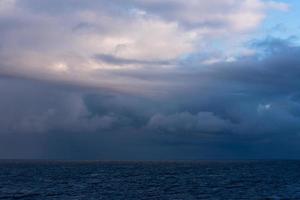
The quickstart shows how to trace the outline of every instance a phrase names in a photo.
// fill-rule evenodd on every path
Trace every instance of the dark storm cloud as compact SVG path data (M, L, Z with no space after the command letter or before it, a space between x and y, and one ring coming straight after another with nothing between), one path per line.
M221 56L216 53L208 53L194 52L195 56L191 59L184 57L195 47L185 44L190 44L190 32L184 31L210 28L208 35L224 29L234 32L234 28L245 31L244 22L239 20L232 20L232 12L237 11L238 17L244 9L255 20L254 27L261 21L263 5L259 3L258 9L238 1L196 1L190 0L191 4L183 5L182 1L126 1L38 0L7 1L16 2L14 9L8 7L0 11L0 158L132 159L268 158L296 158L300 151L298 140L300 136L300 93L299 89L300 61L300 48L292 37L287 40L274 38L252 41L251 48L261 52L260 56L241 57L229 62L221 61L214 64L201 64L206 60ZM113 65L121 66L121 70L115 69ZM225 17L215 17L221 12Z
M209 71L199 72L199 77L205 77L210 77L207 81L204 89L200 89L202 84L199 78L199 86L196 82L194 88L191 87L185 94L193 93L193 97L189 96L191 100L187 100L187 105L194 105L193 109L198 108L204 105L204 109L211 110L217 114L235 122L236 126L230 130L240 134L255 134L259 133L264 134L268 133L273 134L277 134L281 132L297 135L299 127L298 123L299 119L296 114L299 110L299 102L292 97L299 95L299 67L300 61L298 56L300 52L299 47L291 46L286 43L283 49L279 50L263 59L255 58L242 59L236 62L216 65L210 68ZM275 46L264 46L264 48L273 49ZM266 44L275 44L272 42Z
M1 77L0 96L1 157L71 158L124 159L157 159L162 158L169 159L192 158L261 158L274 157L295 158L300 149L297 141L300 136L300 114L299 91L300 55L300 48L286 43L282 51L278 51L262 59L254 57L241 59L236 62L217 64L213 66L204 66L190 74L179 68L177 73L166 73L160 78L171 79L182 75L178 80L182 82L176 91L170 88L168 97L148 97L110 92L102 92L92 89L7 77ZM273 48L273 42L266 42L264 48ZM147 72L142 71L131 75L139 76ZM283 147L279 152L278 146ZM128 71L127 76L131 76Z

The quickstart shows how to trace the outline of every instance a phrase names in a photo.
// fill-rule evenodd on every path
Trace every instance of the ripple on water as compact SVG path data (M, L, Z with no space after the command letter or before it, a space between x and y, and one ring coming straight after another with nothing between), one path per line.
M0 162L0 199L26 199L30 200L41 199L45 200L60 199L66 200L83 199L164 199L276 199L300 199L300 161L274 161L206 162L201 162L109 162L10 162Z

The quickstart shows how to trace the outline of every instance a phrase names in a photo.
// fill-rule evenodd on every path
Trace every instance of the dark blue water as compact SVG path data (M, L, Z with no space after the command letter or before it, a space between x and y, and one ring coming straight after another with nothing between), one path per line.
M105 199L109 200L120 199L124 200L131 199L168 199L172 200L181 199L271 199L300 199L300 161L235 161L209 162L205 161L193 162L83 162L27 161L0 161L0 199L20 199L33 200L37 199L46 200L51 199L73 200L80 199L84 200L95 199Z

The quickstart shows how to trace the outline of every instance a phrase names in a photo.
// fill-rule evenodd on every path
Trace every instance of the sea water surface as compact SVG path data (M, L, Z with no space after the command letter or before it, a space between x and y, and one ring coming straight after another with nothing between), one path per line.
M113 162L91 161L72 162L60 161L28 161L2 160L0 163L0 199L49 200L57 199L68 200L83 200L102 199L106 200L157 199L183 200L196 199L218 199L222 200L229 199L300 199L300 161L208 161L186 162Z

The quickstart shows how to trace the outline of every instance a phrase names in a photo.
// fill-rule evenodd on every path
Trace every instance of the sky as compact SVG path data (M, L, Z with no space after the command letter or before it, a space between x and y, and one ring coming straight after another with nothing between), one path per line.
M300 21L300 1L292 0L163 0L10 0L0 0L0 159L30 159L169 160L230 159L300 159Z

